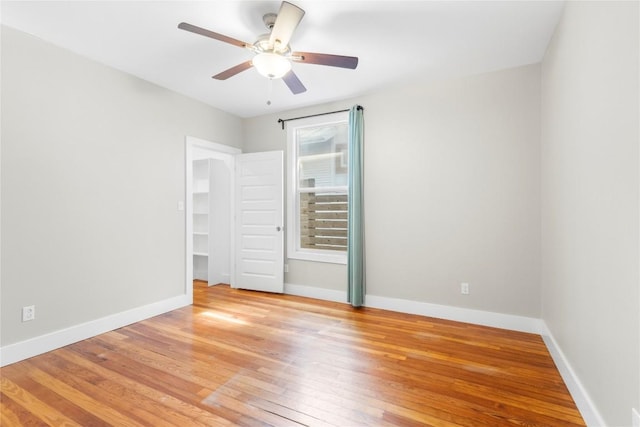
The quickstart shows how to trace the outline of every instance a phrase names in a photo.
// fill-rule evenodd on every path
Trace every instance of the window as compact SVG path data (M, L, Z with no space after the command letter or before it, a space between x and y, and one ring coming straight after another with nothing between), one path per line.
M346 264L347 234L348 160L348 112L308 118L289 123L288 128L288 195L287 199L288 209L287 250L289 258Z

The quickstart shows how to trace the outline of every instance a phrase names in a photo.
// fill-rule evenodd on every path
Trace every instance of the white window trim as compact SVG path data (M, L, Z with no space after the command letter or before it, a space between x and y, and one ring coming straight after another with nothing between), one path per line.
M297 129L307 127L348 122L349 112L340 112L331 114L296 120L295 123L289 122L287 126L287 236L287 258L292 259L341 264L347 264L347 253L328 250L316 249L300 248L299 222L300 218L298 213L298 209L300 202L297 190L298 181L296 160L297 156L295 140L295 134Z

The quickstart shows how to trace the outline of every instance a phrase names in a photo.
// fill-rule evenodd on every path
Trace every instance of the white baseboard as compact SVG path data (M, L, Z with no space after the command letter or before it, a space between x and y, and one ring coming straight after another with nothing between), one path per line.
M330 301L337 302L347 303L347 292L302 285L288 283L284 283L284 293L286 294L299 296L313 298Z
M635 427L640 427L640 413L634 408L632 408L632 426Z
M461 308L393 298L370 295L365 295L365 307L377 308L400 312L482 325L539 334L544 331L544 324L540 319ZM347 303L347 292L320 288L309 286L285 283L284 288L286 294L308 297L338 302Z
M87 339L106 332L180 308L191 304L186 294L162 301L101 318L20 342L8 345L0 348L0 366L5 366L82 340Z
M547 326L544 323L544 330L541 334L544 341L560 374L585 422L588 427L605 427L606 424L571 365L554 338Z
M540 334L543 329L543 324L542 319L477 310L399 299L370 295L366 295L365 300L365 305L369 307L401 312L480 325L524 332Z

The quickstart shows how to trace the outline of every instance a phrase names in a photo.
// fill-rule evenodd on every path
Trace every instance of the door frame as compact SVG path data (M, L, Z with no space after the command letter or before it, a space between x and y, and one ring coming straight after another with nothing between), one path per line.
M241 149L234 147L189 136L185 136L185 143L185 252L185 294L190 304L193 304L193 167L194 153L198 150L205 150L211 152L211 158L226 159L233 159L234 156L242 153ZM235 175L232 169L230 176L230 209L229 211L231 228L230 233L230 254L235 253L235 234L233 229L235 204L235 198L233 189L235 188ZM235 281L232 257L230 259L230 283Z

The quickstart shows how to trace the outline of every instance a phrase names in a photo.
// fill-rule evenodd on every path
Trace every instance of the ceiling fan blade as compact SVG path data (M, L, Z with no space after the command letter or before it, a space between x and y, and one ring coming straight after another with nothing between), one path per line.
M283 1L270 35L270 39L269 42L276 50L284 50L289 43L292 35L305 14L304 10L290 3ZM282 47L279 49L278 46Z
M235 75L252 67L253 65L251 60L244 62L233 67L218 74L211 77L218 80L225 80Z
M298 62L308 63L322 65L338 67L342 68L355 69L358 64L358 58L356 57L336 55L305 52L293 52L291 55L291 59Z
M178 25L178 28L184 30L198 34L218 40L227 43L243 48L251 48L252 45L230 37L209 30L184 22L183 22Z
M305 87L294 72L291 70L284 76L282 78L293 94L298 94L302 93L306 91Z

